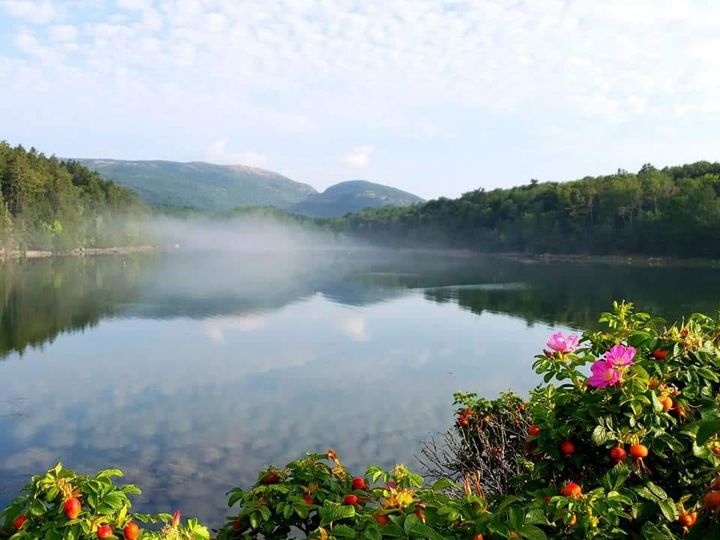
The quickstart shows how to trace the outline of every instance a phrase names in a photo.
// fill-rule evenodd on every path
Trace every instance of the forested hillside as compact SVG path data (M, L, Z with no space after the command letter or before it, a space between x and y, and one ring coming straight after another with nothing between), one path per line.
M148 204L154 207L187 207L205 211L223 212L237 207L254 206L273 206L279 208L286 208L316 193L315 189L306 184L296 182L277 173L257 168L238 165L219 165L200 162L144 161L131 161L107 159L79 159L80 163L135 192Z
M328 217L341 216L351 212L355 212L368 208L375 208L385 206L404 206L424 202L420 197L398 189L379 184L361 180L354 180L338 183L328 188L322 193L311 195L288 209L291 213L312 217Z
M34 149L26 150L21 146L12 147L5 142L0 142L0 237L3 249L68 249L78 247L92 247L127 243L136 239L138 235L132 223L125 218L141 212L143 208L136 195L76 162L66 162L53 157L48 157Z
M698 162L692 164L661 169L646 165L636 174L621 170L615 175L585 178L569 182L535 182L511 189L475 190L453 200L442 198L406 208L386 207L367 210L327 222L337 230L375 242L396 245L431 245L468 248L483 251L504 251L538 253L628 253L689 256L720 256L720 163Z

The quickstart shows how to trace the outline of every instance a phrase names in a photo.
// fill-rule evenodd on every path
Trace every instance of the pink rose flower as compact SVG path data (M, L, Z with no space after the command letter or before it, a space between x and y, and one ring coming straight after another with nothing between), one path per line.
M607 361L618 367L632 365L636 352L635 348L620 344L612 347L609 351L605 353L604 358Z
M587 381L590 386L597 388L603 388L616 385L620 380L620 372L617 366L605 359L601 359L594 362L591 366L591 370L592 374Z
M562 332L558 331L551 335L546 344L548 348L554 351L562 353L572 353L577 347L579 340L578 336L574 335L569 335L565 336Z

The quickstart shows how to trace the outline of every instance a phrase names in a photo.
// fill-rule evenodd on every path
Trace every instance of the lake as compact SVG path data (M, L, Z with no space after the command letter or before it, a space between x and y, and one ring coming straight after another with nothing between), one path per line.
M252 484L259 469L271 463L280 465L307 452L335 448L347 465L361 473L368 462L390 467L399 461L413 466L423 441L446 430L452 423L452 393L461 389L491 396L510 388L525 393L538 382L530 367L552 329L589 327L614 299L630 299L642 308L673 319L696 310L715 314L720 306L720 270L593 263L533 262L458 254L336 249L246 253L206 252L54 259L9 263L0 268L0 507L6 504L32 474L44 471L58 461L84 472L116 466L145 491L135 506L139 511L182 510L216 527L227 513L225 492L233 486Z

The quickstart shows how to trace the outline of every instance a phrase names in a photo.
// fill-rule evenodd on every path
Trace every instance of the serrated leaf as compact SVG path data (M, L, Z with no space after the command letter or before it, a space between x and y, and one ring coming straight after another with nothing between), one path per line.
M608 431L601 425L597 425L594 429L591 435L591 439L593 443L597 446L603 446L612 439Z
M679 513L677 508L673 500L669 498L666 498L658 503L661 511L666 519L670 522L676 522L679 517Z
M318 510L321 518L321 527L335 521L342 519L346 519L354 517L356 514L354 506L344 505L330 501L325 501L323 506Z
M650 481L646 483L647 488L659 499L663 500L668 498L667 493L659 486Z

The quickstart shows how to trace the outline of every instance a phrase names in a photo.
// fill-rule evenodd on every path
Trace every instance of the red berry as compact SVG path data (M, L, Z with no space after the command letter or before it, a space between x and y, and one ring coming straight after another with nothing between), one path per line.
M17 530L19 530L23 525L26 521L27 517L23 514L19 516L13 521L13 527Z
M575 453L575 445L570 440L566 440L561 443L560 448L562 454L566 456L569 456Z
M96 532L98 538L102 540L105 539L109 538L113 536L113 532L112 528L108 525L107 524L103 524L98 528L97 533Z
M531 425L528 430L528 435L532 436L536 436L540 434L540 430L539 426L535 425Z
M388 524L389 523L389 519L387 515L379 513L373 514L376 521L380 526L384 526Z
M134 522L130 522L124 527L123 532L124 538L127 540L137 540L140 535L140 529L138 525Z
M666 359L668 355L669 351L661 349L655 349L651 354L652 357L658 360L662 361Z
M674 404L672 398L666 395L666 396L661 397L659 400L662 405L663 412L669 412L672 408L673 410Z
M261 483L265 485L269 485L278 484L280 480L278 475L275 473L269 472L271 473L266 473L261 479Z
M703 500L705 508L709 510L716 510L720 509L720 491L711 491L705 495Z
M69 499L65 502L63 507L65 515L69 520L73 520L77 518L81 511L81 504L78 499L73 497Z
M343 504L346 505L353 506L358 504L359 500L357 496L353 494L347 494L343 499Z
M303 497L304 502L308 505L312 505L314 504L314 500L312 495L308 494L305 494Z
M582 489L580 485L574 482L566 482L561 489L561 494L566 497L575 498L577 499L582 497Z
M637 459L641 459L647 457L649 453L648 449L645 445L639 444L635 444L630 447L630 454L633 458Z
M355 477L352 481L352 489L355 490L359 490L364 491L368 489L367 483L363 477Z
M626 459L627 453L622 446L615 446L610 451L610 458L615 464L623 462Z
M688 512L682 511L679 516L679 521L682 526L688 528L694 526L697 520L697 512Z

